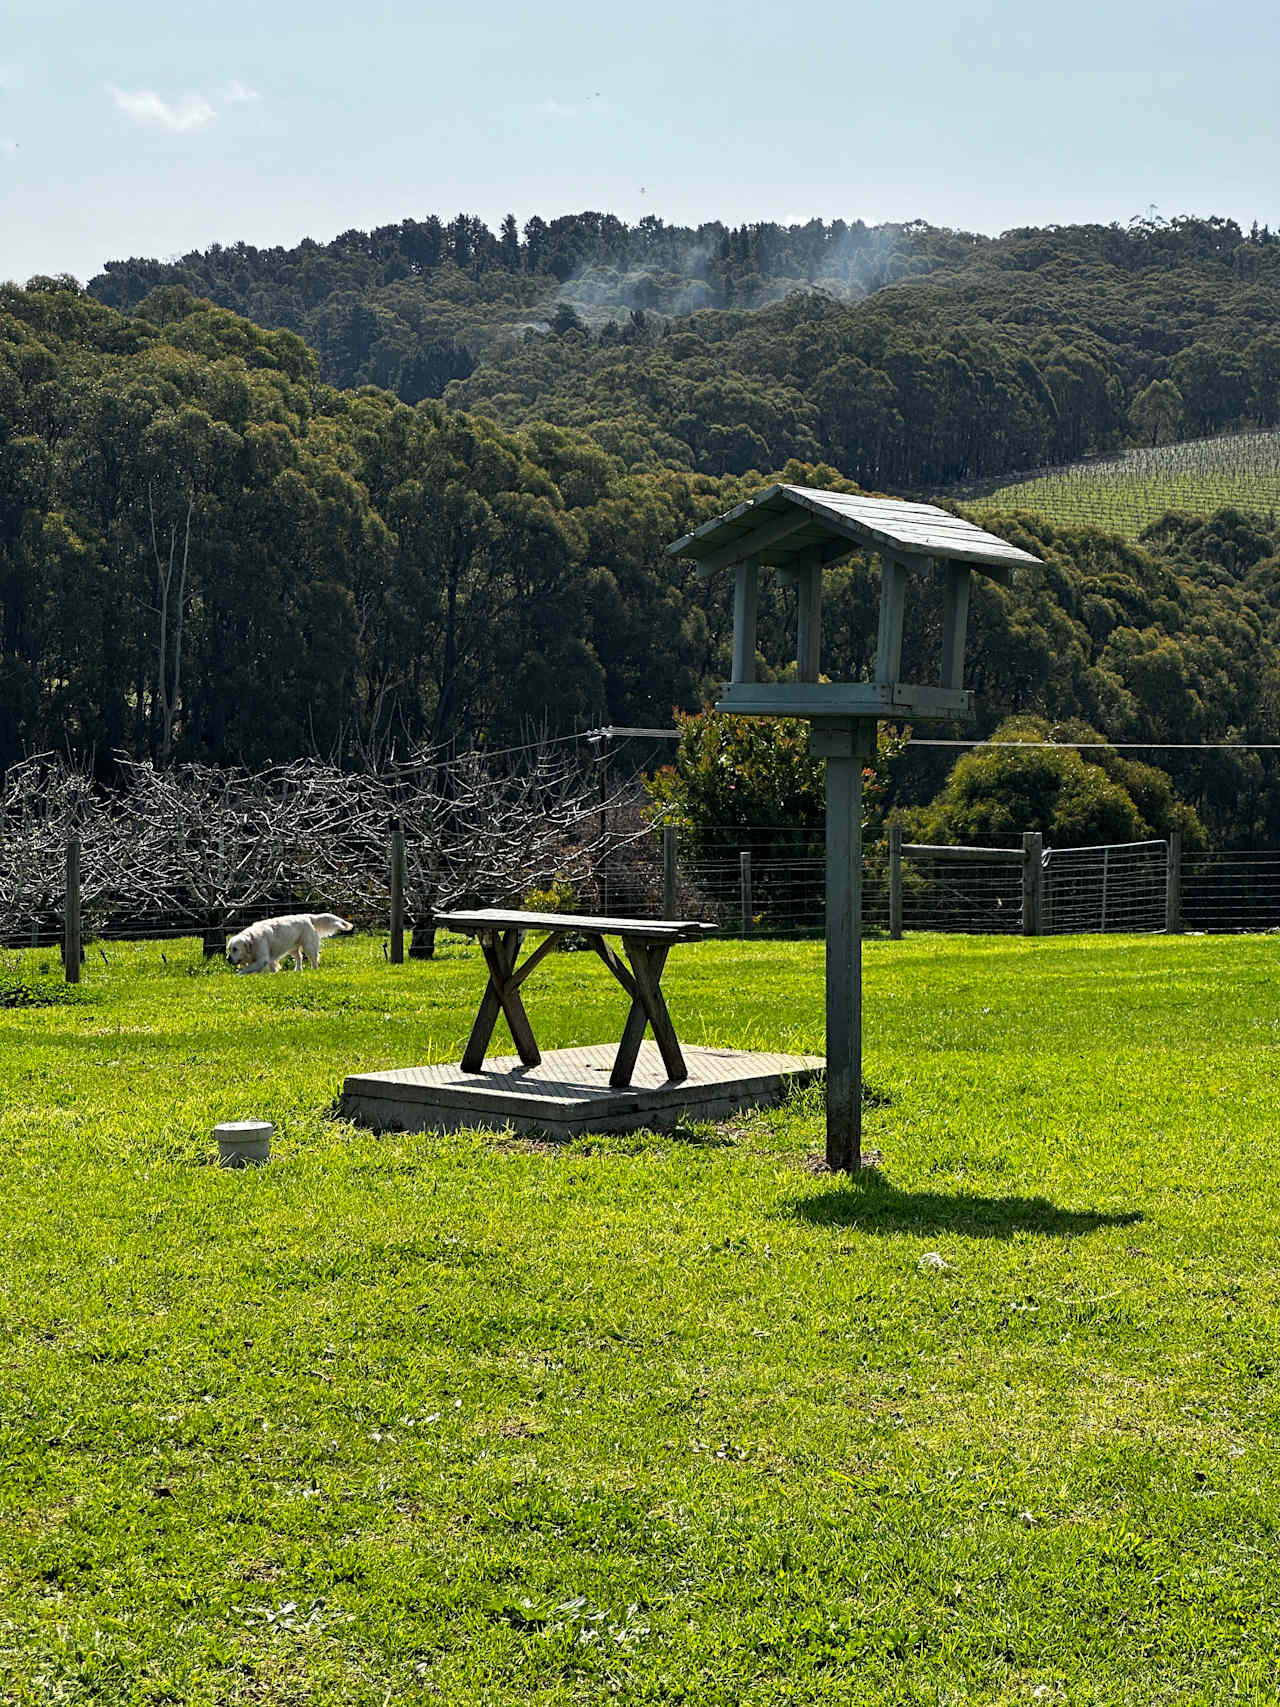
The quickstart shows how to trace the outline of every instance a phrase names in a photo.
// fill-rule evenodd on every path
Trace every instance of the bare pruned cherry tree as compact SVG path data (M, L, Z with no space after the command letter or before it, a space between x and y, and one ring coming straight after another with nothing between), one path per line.
M228 934L254 918L285 910L336 910L371 928L386 922L388 901L388 852L393 821L401 821L406 846L406 899L413 933L411 953L431 954L436 912L462 904L512 904L561 878L592 898L609 840L605 827L627 784L602 801L594 769L566 745L543 742L509 754L455 753L425 745L372 775L303 759L248 772L191 764L165 767L119 759L120 786L106 792L61 759L46 754L11 768L0 791L0 937L17 942L33 929L51 936L60 926L66 839L76 834L82 842L82 908L87 929L163 928L201 934L207 954L220 952Z
M448 758L438 749L423 747L386 773L406 835L406 894L412 926L411 955L431 954L436 912L467 905L517 903L530 889L544 889L563 878L584 896L594 888L598 867L608 854L607 811L622 798L601 803L594 780L573 752L544 742L517 755L494 758L474 752Z
M55 754L39 754L8 768L0 794L0 940L36 943L55 941L62 930L67 846L73 837L81 844L81 913L88 928L100 927L122 900L128 905L127 877L129 861L127 824L116 814L104 813L90 777Z
M129 886L145 914L187 923L202 933L206 953L221 952L228 931L271 911L320 905L312 880L323 862L329 840L343 836L350 818L348 778L323 766L300 761L253 772L190 764L160 770L147 763L120 762L126 784L110 804L129 818L132 828Z

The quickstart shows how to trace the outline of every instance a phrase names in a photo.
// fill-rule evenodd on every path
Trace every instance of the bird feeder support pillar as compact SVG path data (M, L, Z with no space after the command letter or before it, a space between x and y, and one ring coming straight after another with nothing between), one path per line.
M746 683L754 681L758 593L758 562L754 557L738 563L735 568L732 681Z
M821 606L822 594L822 566L820 557L800 567L797 572L797 680L804 682L817 682L820 677Z
M881 588L877 650L876 681L891 683L900 680L904 625L906 587L908 575L907 563L886 553L880 558Z
M971 572L966 564L950 563L945 566L943 593L943 617L941 683L942 688L958 688L962 686L964 653L971 580Z
M735 569L733 668L716 709L731 715L806 718L811 722L810 753L826 762L826 873L827 1163L833 1171L855 1171L861 1166L861 1007L862 794L865 769L875 756L877 719L890 718L907 724L972 715L973 695L963 684L963 660L972 570L1006 583L1017 566L1040 566L1041 559L956 515L924 503L775 483L667 546L668 555L695 560L700 577ZM855 552L879 554L881 564L879 617L874 678L821 679L822 572ZM935 684L902 681L906 585L912 574L933 564L942 572L941 680ZM797 588L796 679L755 681L758 569L771 569L779 586Z

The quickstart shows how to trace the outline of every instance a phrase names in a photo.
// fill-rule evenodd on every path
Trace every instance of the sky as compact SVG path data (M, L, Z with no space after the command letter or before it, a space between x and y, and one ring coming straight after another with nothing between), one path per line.
M494 229L502 218L607 210L630 222L652 213L671 223L913 219L992 234L1017 225L1215 214L1280 226L1279 12L1273 5L1081 0L1072 6L970 0L812 0L797 10L745 0L655 0L644 6L499 0L447 7L326 0L220 0L218 5L149 0L0 0L0 280L66 272L86 281L110 258L172 257L216 243L290 244L428 214L480 214Z

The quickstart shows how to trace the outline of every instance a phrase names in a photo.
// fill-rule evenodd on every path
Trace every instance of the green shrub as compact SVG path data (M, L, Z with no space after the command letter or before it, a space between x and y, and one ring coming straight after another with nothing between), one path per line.
M557 874L547 887L526 892L521 901L522 910L533 912L572 913L579 910L579 898L572 881L563 874Z

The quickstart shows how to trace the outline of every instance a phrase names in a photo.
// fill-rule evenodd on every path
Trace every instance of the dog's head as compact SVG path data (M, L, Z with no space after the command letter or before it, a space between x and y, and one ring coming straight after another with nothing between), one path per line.
M250 952L249 944L238 937L234 937L228 943L226 949L226 958L231 965L238 966L244 963L249 957Z

